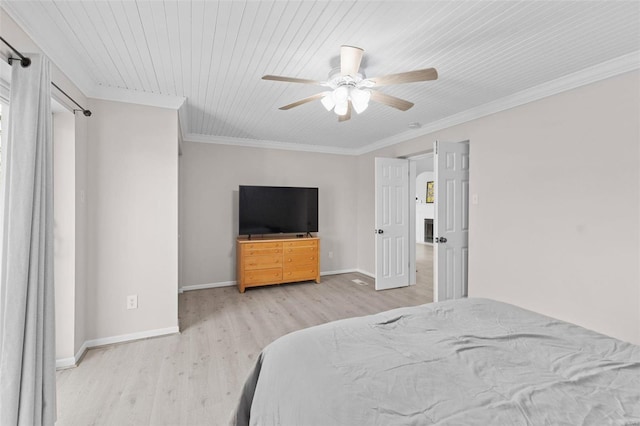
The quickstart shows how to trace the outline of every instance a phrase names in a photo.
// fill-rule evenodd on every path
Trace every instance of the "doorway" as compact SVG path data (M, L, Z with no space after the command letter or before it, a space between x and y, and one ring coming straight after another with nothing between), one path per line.
M469 140L455 143L435 141L433 150L398 158L375 157L375 181L376 289L391 288L423 283L430 286L433 302L466 297L467 293L469 247L468 242L469 220ZM397 285L384 287L377 284L389 278L403 278ZM417 173L420 160L426 160L422 163L424 168L432 168L432 175ZM398 235L387 239L386 231L392 225L397 228ZM434 211L431 218L419 213L418 209ZM429 237L433 237L433 243L428 243ZM421 174L420 183L415 182ZM430 233L430 222L434 226ZM422 271L418 270L419 261Z
M413 205L415 212L415 235L412 242L415 246L416 285L425 286L430 297L429 301L433 301L434 267L434 248L433 244L434 230L435 204L433 192L435 177L433 152L430 152L408 158L415 164L415 201Z

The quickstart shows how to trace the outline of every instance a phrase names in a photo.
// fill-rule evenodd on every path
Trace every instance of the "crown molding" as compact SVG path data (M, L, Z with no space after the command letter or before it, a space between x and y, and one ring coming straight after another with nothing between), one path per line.
M0 2L0 6L65 75L88 97L92 98L174 109L178 110L181 130L184 141L274 149L348 155L361 155L417 138L438 131L573 89L640 68L640 50L628 54L496 100L441 119L427 124L420 129L408 130L357 148L345 148L255 139L224 137L186 133L188 120L186 109L181 107L185 104L185 98L96 85L76 57L67 53L63 47L63 43L57 43L53 40L43 40L34 38L38 22L27 23L14 8L11 2Z
M178 110L185 103L186 97L155 94L157 93L142 92L133 90L102 86L95 86L89 93L88 97L97 99L144 105L149 106L172 109Z
M341 148L326 146L274 141L254 139L217 136L206 135L189 133L185 135L184 140L187 142L193 142L217 144L269 149L273 149L297 151L331 154L344 155L356 155L356 151L352 149Z
M38 27L37 23L31 23L22 17L11 2L3 2L0 0L0 6L9 16L24 32L35 46L41 50L57 68L61 72L85 95L96 85L89 75L74 55L68 54L64 47L64 43L56 42L56 40L49 39L42 37L34 37L37 32L33 27ZM27 54L29 49L25 49ZM18 45L18 50L21 50Z
M425 125L419 129L406 131L378 141L355 150L355 155L360 155L420 137L444 129L538 100L628 72L640 69L640 50L582 70L496 100L462 112L455 114Z
M51 61L57 68L69 78L86 97L105 100L138 104L163 108L178 109L185 101L185 97L163 95L126 89L102 86L96 84L81 62L64 48L64 43L58 42L41 37L36 38L38 23L23 18L11 2L0 2L1 7L9 16L26 34L31 40Z
M189 120L187 109L187 104L185 101L178 109L178 119L181 142L185 140L187 135L187 128Z

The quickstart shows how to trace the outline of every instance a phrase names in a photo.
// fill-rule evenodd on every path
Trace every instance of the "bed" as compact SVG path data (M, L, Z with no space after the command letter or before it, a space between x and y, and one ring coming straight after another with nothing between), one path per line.
M397 309L374 315L337 321L295 332L277 339L262 351L245 384L232 420L233 425L333 426L380 425L610 425L640 425L640 347L507 304L491 300L471 298Z

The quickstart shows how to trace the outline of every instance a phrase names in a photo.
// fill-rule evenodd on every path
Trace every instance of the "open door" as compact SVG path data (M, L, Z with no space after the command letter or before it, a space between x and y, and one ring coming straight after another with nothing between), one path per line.
M380 290L408 286L410 278L409 258L410 254L409 193L409 160L392 158L375 158L375 226L376 274L375 289Z
M468 256L469 168L469 142L452 143L436 141L434 145L435 186L434 273L434 301L439 301L467 297L468 263Z

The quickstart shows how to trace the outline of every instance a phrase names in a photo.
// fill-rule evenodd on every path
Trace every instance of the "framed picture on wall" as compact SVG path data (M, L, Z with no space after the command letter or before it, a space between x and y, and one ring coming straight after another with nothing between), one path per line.
M428 183L427 181L426 199L426 203L434 203L434 194L435 196L434 187L434 181L429 181Z

